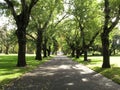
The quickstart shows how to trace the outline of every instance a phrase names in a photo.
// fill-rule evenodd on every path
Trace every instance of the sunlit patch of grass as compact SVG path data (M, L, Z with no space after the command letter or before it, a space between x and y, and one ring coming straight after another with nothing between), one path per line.
M32 55L29 56L28 54L26 58L27 64L27 65L28 66L24 67L19 68L21 67L16 67L17 60L17 56L15 55L0 55L0 89L5 85L12 81L14 79L19 77L25 73L29 71L34 69L35 68L39 65L43 63L52 58L52 57L45 58L41 61L35 60L35 57Z
M114 56L110 57L111 67L112 68L106 68L108 69L101 68L102 66L102 56L94 56L90 57L87 57L92 60L89 62L85 62L83 61L83 57L79 58L80 59L73 58L73 60L83 64L97 72L102 74L104 76L110 79L119 84L120 84L120 57L118 56Z
M101 67L97 67L91 68L97 72L101 73L101 74L110 79L114 81L119 84L120 84L120 67L116 67L114 66L112 67L107 69L99 68Z

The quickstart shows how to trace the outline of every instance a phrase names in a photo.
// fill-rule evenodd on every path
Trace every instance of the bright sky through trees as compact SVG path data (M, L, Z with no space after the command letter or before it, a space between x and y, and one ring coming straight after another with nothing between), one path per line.
M8 18L7 18L4 16L0 16L0 26L2 26L4 24L8 23Z
M3 15L1 16L0 17L0 27L3 26L3 25L8 23L8 18L7 18ZM69 7L67 3L69 3L69 0L64 0L65 4L64 5L65 10L68 10ZM97 0L98 4L99 3L103 0ZM119 27L120 30L120 24L116 25ZM4 2L4 0L0 0L0 2ZM73 18L72 15L71 17Z
M103 0L98 0L96 1L101 2Z

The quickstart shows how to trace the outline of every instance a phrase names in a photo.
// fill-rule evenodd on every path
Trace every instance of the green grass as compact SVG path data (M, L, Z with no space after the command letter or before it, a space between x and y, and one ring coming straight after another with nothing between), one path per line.
M38 61L34 59L36 57L29 55L28 54L26 58L27 64L27 65L28 66L24 67L19 68L21 67L16 67L17 59L17 55L0 55L0 89L5 85L9 84L9 83L15 79L20 77L21 76L25 73L29 71L34 69L35 68L39 65L43 63L52 58L53 57L45 58L41 61Z
M120 84L120 57L118 56L111 56L110 58L111 68L109 68L105 69L101 68L102 64L102 56L92 56L87 58L92 60L89 62L83 62L83 57L79 58L80 59L73 58L73 60L74 60L85 65L90 68L97 72L102 74L104 76L110 79L119 84Z

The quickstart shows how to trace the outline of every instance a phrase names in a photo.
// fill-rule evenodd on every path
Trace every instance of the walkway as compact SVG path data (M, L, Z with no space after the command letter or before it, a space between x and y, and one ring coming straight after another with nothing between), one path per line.
M120 85L117 84L97 73L80 64L77 63L64 56L57 56L52 60L42 65L40 65L40 67L31 72L27 73L21 78L20 79L15 81L11 86L5 88L4 90L120 90Z

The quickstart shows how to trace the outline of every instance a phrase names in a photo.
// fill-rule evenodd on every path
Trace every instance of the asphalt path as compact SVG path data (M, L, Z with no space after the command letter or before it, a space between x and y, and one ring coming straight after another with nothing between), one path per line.
M36 69L24 75L20 79L16 80L8 86L3 89L5 90L120 90L120 85L117 84L97 73L83 65L73 61L65 56L56 56L56 57L49 61L41 65Z

